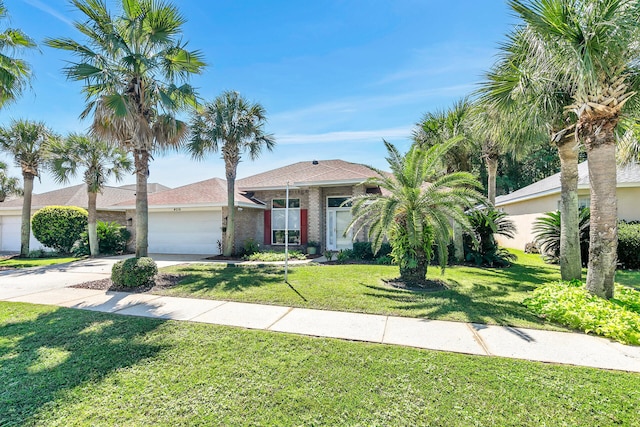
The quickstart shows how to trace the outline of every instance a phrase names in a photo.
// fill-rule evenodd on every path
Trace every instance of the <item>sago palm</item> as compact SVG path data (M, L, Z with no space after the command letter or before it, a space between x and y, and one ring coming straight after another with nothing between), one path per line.
M34 179L40 176L40 168L47 160L52 139L51 133L43 123L23 120L12 121L10 126L0 129L0 149L13 157L15 164L21 169L23 177L23 190L24 194L21 221L21 248L20 253L22 257L27 257L29 253L30 227L31 207Z
M251 160L258 159L263 149L272 150L275 145L275 138L270 134L266 134L263 129L266 119L266 110L258 103L251 103L234 91L227 91L218 96L213 102L207 103L194 115L192 122L192 136L188 149L194 158L201 159L208 153L221 151L225 166L225 173L227 184L227 218L226 231L224 239L223 254L227 256L232 255L235 237L235 184L237 168L243 154L247 153Z
M122 0L120 14L114 15L108 10L105 2L100 0L73 0L72 4L85 16L85 22L76 22L75 26L85 37L84 43L68 38L47 39L46 43L52 47L69 51L78 59L65 69L68 79L83 81L87 104L80 117L94 116L90 131L97 137L118 143L123 148L133 154L136 179L136 257L146 256L148 249L148 216L147 183L149 172L149 161L154 153L170 147L177 147L187 139L187 125L175 118L176 111L196 105L193 87L186 83L190 75L202 71L204 64L198 51L187 50L182 38L181 26L186 22L175 6L167 2L148 0Z
M31 74L31 70L27 62L21 59L12 56L17 53L26 49L35 48L36 43L19 29L11 28L6 28L0 34L0 107L9 102L13 101L23 92L29 81ZM0 21L8 18L8 12L3 1L0 1Z
M121 180L125 174L132 171L132 163L126 152L114 145L104 141L80 134L71 134L66 138L55 141L51 147L51 159L49 165L50 171L57 182L65 184L82 170L83 180L87 187L88 205L88 232L90 251L91 256L97 256L99 252L97 232L97 196L103 189L108 180L112 177L117 181Z
M375 253L379 249L384 240L388 239L392 246L392 255L399 266L401 277L405 282L424 287L428 264L432 256L433 246L437 246L439 262L442 268L446 265L447 247L451 238L451 220L460 224L468 230L468 220L463 211L484 199L478 191L482 185L468 172L457 172L442 175L440 170L441 158L460 140L454 139L424 150L414 145L404 156L390 143L384 141L388 154L387 160L392 174L372 168L379 175L365 181L365 185L381 187L382 195L366 194L351 198L353 219L349 227L357 233L366 228Z
M616 145L615 131L621 116L629 104L637 102L635 95L640 86L638 65L640 28L639 24L640 4L639 0L510 0L510 5L528 27L544 43L544 47L552 59L541 65L547 67L555 79L563 80L575 89L568 110L576 114L577 120L575 128L578 138L584 143L588 158L591 192L591 224L589 258L586 288L593 294L608 298L613 297L617 250Z

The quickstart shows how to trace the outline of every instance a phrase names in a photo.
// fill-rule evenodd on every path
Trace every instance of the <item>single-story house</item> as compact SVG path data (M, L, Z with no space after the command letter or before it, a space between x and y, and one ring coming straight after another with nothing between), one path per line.
M235 207L236 211L235 246L239 252L247 240L252 239L264 248L284 248L285 205L286 189L289 184L289 244L293 247L303 247L310 242L318 242L322 251L352 248L353 235L343 235L351 219L350 207L342 204L353 195L381 192L379 188L364 186L363 181L377 174L367 166L340 160L316 160L297 163L248 177L236 181ZM219 254L227 224L227 187L225 179L213 178L173 189L161 188L154 192L152 188L148 197L149 215L148 252L153 253L203 254ZM117 221L127 225L133 236L135 230L135 187L116 187L128 192L117 200L109 200L107 191L98 198L99 210L118 217ZM34 195L34 210L48 204L86 206L86 192L83 200L60 196L69 192L80 193L84 186L75 186L40 195ZM19 250L21 198L11 202L16 205L8 234L12 235L2 250ZM0 216L7 210L0 203Z
M534 240L533 227L534 221L544 213L559 210L560 198L560 172L509 194L497 197L495 205L499 210L506 212L516 225L517 229L516 236L512 239L502 237L498 238L500 244L506 247L523 250L526 244ZM640 220L640 164L634 163L617 167L617 191L618 217L623 220L632 221ZM580 207L588 207L590 203L590 190L588 168L588 164L586 161L578 165L578 199Z
M21 244L21 217L23 198L18 197L0 203L0 251L19 252ZM135 196L135 185L127 185L119 187L106 186L96 199L98 220L118 222L123 225L127 225L125 210L111 209L112 205L128 200ZM39 194L32 194L32 201L31 214L44 207L54 205L88 207L88 198L85 184L72 186ZM159 184L151 183L148 188L149 192L163 191L169 188ZM42 245L31 234L30 243L30 250L43 249Z

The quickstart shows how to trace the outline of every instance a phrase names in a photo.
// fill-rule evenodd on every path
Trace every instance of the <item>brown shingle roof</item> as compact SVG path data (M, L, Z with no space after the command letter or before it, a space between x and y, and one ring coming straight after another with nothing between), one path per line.
M213 178L207 180L198 182L173 189L160 192L148 195L148 201L149 207L198 205L207 206L227 206L227 185L225 180L218 178ZM258 207L261 205L249 199L236 190L235 205L252 205ZM135 198L118 204L117 206L135 206Z
M47 206L55 205L88 207L88 199L85 183L73 186L64 188L40 194L33 194L32 199L32 209L38 209ZM97 201L97 209L104 209L115 204L134 197L135 191L128 189L117 187L104 187L102 194L98 194ZM0 209L18 209L22 207L23 202L23 198L22 197L0 203Z
M243 190L255 190L263 188L284 188L288 181L290 185L299 186L305 186L313 184L325 184L363 181L371 177L378 176L375 172L365 165L347 162L342 160L321 160L316 162L312 161L300 162L238 180L237 187Z

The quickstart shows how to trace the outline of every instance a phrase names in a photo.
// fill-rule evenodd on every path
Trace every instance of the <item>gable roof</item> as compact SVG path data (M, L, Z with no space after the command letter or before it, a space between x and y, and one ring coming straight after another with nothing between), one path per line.
M519 202L544 196L559 193L561 188L560 181L560 173L551 176L509 194L496 197L496 207ZM636 163L632 163L624 166L617 165L617 183L618 187L640 187L640 164ZM578 164L578 189L590 189L588 169L588 161Z
M81 184L39 194L32 194L32 209L39 209L46 206L56 205L69 206L78 206L86 209L88 206L88 200L86 184ZM131 198L135 196L135 190L119 187L115 187L105 186L102 193L99 193L97 199L97 209L107 209L112 205ZM23 201L23 197L20 197L0 203L0 210L14 210L22 208Z
M335 159L331 160L310 161L300 162L244 178L237 181L237 187L242 190L284 189L288 181L291 186L297 187L318 186L332 186L344 184L357 184L371 177L376 177L377 173L365 165Z
M227 207L227 184L225 180L218 178L214 178L202 181L148 195L148 204L150 208L165 208L191 206L208 207L216 206L223 207ZM259 208L264 206L256 201L250 199L236 190L235 197L235 206L241 206ZM135 208L135 199L131 199L115 205L124 208Z

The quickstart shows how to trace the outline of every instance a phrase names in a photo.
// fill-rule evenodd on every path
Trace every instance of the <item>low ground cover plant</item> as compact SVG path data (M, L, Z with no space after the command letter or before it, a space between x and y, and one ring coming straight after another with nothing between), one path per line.
M270 262L285 261L285 251L266 250L268 251L263 251L255 252L249 255L246 255L242 258L249 261L259 261ZM298 250L290 250L288 254L289 259L293 259L302 260L306 259L306 255Z
M615 291L616 298L608 300L590 294L584 287L583 283L577 280L569 282L557 282L544 285L537 288L532 295L524 300L524 304L543 317L574 329L607 337L628 344L640 345L640 291L625 286L617 285Z

